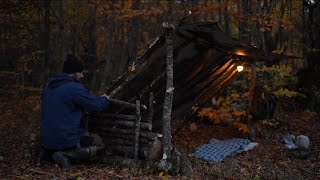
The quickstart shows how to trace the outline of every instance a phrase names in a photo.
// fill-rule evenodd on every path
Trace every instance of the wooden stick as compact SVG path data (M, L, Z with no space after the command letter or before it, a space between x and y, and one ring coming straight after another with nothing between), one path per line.
M97 113L90 113L89 115L89 119L91 117L97 117L102 119L100 120L107 119L105 118L110 119L116 119L131 120L135 120L136 118L136 116L135 115L131 115L117 114L113 114Z
M151 125L152 125L153 115L153 107L154 101L153 103L154 99L154 96L152 92L150 93L149 106L149 111L147 119L147 122Z
M34 173L43 174L56 177L62 177L60 176L55 175L57 174L42 171L34 169L26 169L26 170Z
M94 127L96 128L96 132L98 133L105 132L110 133L127 134L133 134L135 133L133 129L123 129L117 128L103 127L99 126L101 127ZM163 136L162 134L153 133L148 131L147 132L143 131L141 133L140 131L140 136L148 139L154 139L155 137L159 137L159 138Z
M139 143L140 127L141 116L140 113L140 101L138 100L136 100L136 119L135 134L135 139L134 160L137 161L138 159Z
M122 145L135 146L135 142L133 140L132 142L132 137L130 136L127 137L131 137L126 139L125 139L113 137L103 137L104 141L105 144L108 145ZM154 143L150 140L147 140L147 142L145 138L144 142L140 141L142 140L140 138L139 142L141 145L142 146L150 146Z
M116 105L124 106L130 109L136 109L136 104L131 103L115 99L109 99L110 102ZM147 106L145 105L141 105L141 107L143 110L147 110Z
M125 127L132 128L136 126L135 122L131 121L122 120L116 119L105 119L103 120L95 118L91 118L90 124L91 122L91 127L94 127L102 125L111 125L112 127L117 126L123 126ZM140 127L143 129L146 129L150 131L152 129L152 125L148 123L140 123Z
M135 136L133 135L123 134L107 133L99 133L99 134L103 139L104 141L108 142L108 141L112 142L114 139L117 140L121 139L122 140L130 140L130 142L135 142L131 140L134 139ZM158 138L156 137L152 139L148 139L143 137L140 137L139 140L139 142L143 144L147 144L156 140Z

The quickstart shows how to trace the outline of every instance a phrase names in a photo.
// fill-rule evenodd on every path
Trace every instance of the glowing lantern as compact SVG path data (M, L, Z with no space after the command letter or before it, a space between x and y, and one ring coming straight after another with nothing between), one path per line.
M242 65L238 65L237 68L238 73L239 72L243 71L244 67Z

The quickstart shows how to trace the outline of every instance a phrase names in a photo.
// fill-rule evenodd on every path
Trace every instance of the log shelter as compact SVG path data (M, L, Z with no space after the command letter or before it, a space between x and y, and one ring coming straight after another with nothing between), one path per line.
M143 52L139 54L133 66L129 67L127 71L114 81L106 93L110 95L112 99L112 105L108 111L100 113L90 113L88 117L89 121L89 130L99 134L107 145L116 152L121 153L136 160L140 157L152 158L150 154L159 150L158 145L162 137L162 128L163 124L162 117L166 88L166 67L167 49L166 45L167 37L169 33L172 40L173 58L173 80L174 92L172 104L172 116L174 117L182 114L196 102L201 103L207 102L238 73L237 66L247 66L255 62L272 60L272 56L267 56L263 50L247 45L241 43L237 40L225 34L220 28L217 22L201 22L193 23L184 21L180 21L176 27L170 26L166 26L163 33Z

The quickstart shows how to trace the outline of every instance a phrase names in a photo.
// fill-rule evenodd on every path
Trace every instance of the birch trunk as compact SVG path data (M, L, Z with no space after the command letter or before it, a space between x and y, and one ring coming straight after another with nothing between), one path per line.
M163 159L165 159L170 158L171 154L172 145L171 144L171 117L172 109L173 93L174 89L173 84L173 49L172 44L171 33L168 33L166 37L167 53L166 72L167 70L167 80L165 96L163 111Z

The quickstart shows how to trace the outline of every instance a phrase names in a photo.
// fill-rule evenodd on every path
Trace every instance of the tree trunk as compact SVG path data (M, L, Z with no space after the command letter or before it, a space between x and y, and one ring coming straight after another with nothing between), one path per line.
M59 0L58 4L59 16L59 51L59 55L56 61L55 69L55 73L60 72L62 68L63 62L64 61L66 56L65 49L65 36L64 29L65 31L64 12L64 0Z
M254 32L252 40L252 44L259 48L262 48L262 33L260 29L261 29L261 25L258 21L254 27ZM262 13L261 0L257 0L256 5L255 14L261 14L261 11ZM261 16L261 15L257 17L260 18L261 18Z
M270 26L270 30L264 31L263 35L264 43L264 51L268 54L272 52L273 49L274 51L274 40L272 36L272 26ZM264 0L264 16L268 16L269 18L270 19L266 20L270 22L267 22L271 24L271 20L270 13L271 13L274 6L276 2L274 0L270 0L269 2L266 0ZM270 62L265 65L271 66L273 63L274 62Z
M251 67L251 76L250 80L249 95L249 112L255 112L255 108L253 104L254 98L255 89L257 80L255 66L254 68L254 64L252 64ZM251 119L249 122L250 127L249 136L250 140L253 141L255 140L256 130L256 119Z
M228 36L229 35L231 34L230 26L230 23L229 10L228 11L229 5L229 0L225 0L224 16L225 32Z
M50 72L48 65L49 65L51 55L50 52L50 13L50 1L52 0L44 0L44 8L45 12L44 19L44 27L43 38L44 56L44 61L42 64L42 68L43 72L44 72L42 81L41 86L45 86L45 84L49 76ZM41 88L42 90L42 87Z
M222 5L221 0L218 0L219 5L218 12L218 20L220 24L222 21L222 12L221 7Z
M129 55L130 60L129 63L130 64L131 64L135 61L138 54L139 49L140 35L140 23L139 21L140 17L136 16L138 17L134 17L132 21L132 27L133 25L132 33L131 38L132 36L132 41L129 42L129 47L131 47L129 51L131 51ZM133 9L138 10L139 10L140 2L140 0L135 0L133 4Z
M242 7L243 12L244 10L244 16L246 16L242 19L240 19L239 26L239 40L243 43L251 45L251 39L250 24L249 24L251 16L251 0L243 0ZM238 5L238 10L241 11L241 5Z
M139 142L140 130L141 123L140 102L139 100L136 100L136 114L135 131L135 135L134 152L134 160L137 161L138 161L139 146ZM150 128L149 130L151 130Z
M172 145L171 142L171 115L172 109L173 93L174 89L173 82L173 53L172 40L171 33L168 33L166 37L167 53L166 72L167 70L167 80L164 104L163 115L163 159L165 159L170 158L171 154Z
M116 27L116 16L114 11L112 14L112 17L110 18L108 27L109 31L107 47L107 54L104 67L103 70L101 79L102 79L101 83L99 87L99 91L101 94L105 92L108 85L115 76L111 73L115 63L113 59L114 42L115 40L114 35L113 37ZM112 0L112 4L115 3L116 0ZM114 10L114 9L111 5L111 9Z
M290 2L288 1L281 0L280 5L280 15L278 19L278 31L275 33L273 43L271 51L272 50L277 49L285 51L289 50L288 49L288 38L284 37L285 34L289 34L287 33L289 32L285 33L283 28L281 20L282 21L285 14L285 8L289 5L286 3ZM278 61L280 60L276 61L272 64L278 64L279 66L280 61Z
M98 66L98 62L96 50L97 45L96 40L97 42L96 27L96 7L93 7L91 11L92 15L90 19L89 27L88 28L89 32L88 36L89 36L86 58L89 70L90 80L89 79L91 89L95 91L97 90L97 77L98 73L97 69L99 68Z
M72 17L74 20L71 26L72 36L71 34L72 38L72 42L70 50L71 50L72 54L76 55L77 56L79 52L79 42L78 38L79 30L77 25L76 18L79 14L79 2L75 3L73 3L72 8Z

